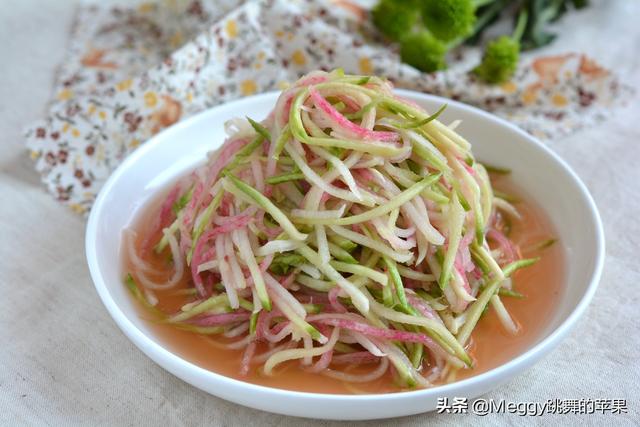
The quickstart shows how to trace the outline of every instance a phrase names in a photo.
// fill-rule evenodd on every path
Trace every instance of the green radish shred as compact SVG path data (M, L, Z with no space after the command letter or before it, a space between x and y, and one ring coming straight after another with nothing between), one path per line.
M443 290L448 284L451 274L454 262L462 236L464 221L464 210L459 202L456 194L452 197L449 208L451 211L449 215L450 224L449 225L449 243L443 261L441 274L438 283Z
M397 126L404 129L409 129L421 127L436 119L443 113L447 106L447 104L443 104L435 113L426 118L419 120L415 122L402 125Z
M498 292L500 296L512 297L513 298L522 299L527 298L522 294L518 292L504 288L500 288Z
M260 135L267 141L271 141L271 135L269 131L263 126L259 123L255 121L248 117L247 118L247 119L256 132Z
M193 251L198 240L204 232L205 227L209 222L212 215L219 206L225 191L219 191L214 197L210 203L205 210L200 220L194 229L192 237L193 244L190 249L187 255L187 264L190 265L193 254Z
M289 172L267 178L266 181L269 184L274 185L286 182L300 180L305 178L304 174L300 172Z
M538 258L520 260L513 262L503 268L502 273L502 277L495 277L488 283L468 310L467 319L457 336L458 341L463 345L466 344L481 315L487 306L491 297L497 292L503 280L511 275L515 270L532 265L540 259Z
M291 238L302 241L306 239L307 235L299 232L284 213L277 207L266 197L249 185L243 182L236 177L229 173L225 175L230 179L234 186L248 196L260 207L270 214L275 221L289 234Z
M393 285L399 305L405 309L409 307L406 296L403 283L395 261L387 257L382 257L389 274L390 282Z

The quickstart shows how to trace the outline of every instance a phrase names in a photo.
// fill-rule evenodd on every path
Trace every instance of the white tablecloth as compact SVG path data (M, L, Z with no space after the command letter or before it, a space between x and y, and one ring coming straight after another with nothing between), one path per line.
M239 425L330 425L334 423L284 417L240 407L195 389L155 365L129 342L106 313L94 289L84 260L84 219L62 206L43 190L22 143L22 128L43 115L53 81L54 69L63 57L75 2L31 1L5 3L0 10L0 306L0 424L5 425ZM606 123L551 143L552 148L568 161L590 189L602 214L607 240L607 257L600 287L590 308L569 337L548 357L521 376L484 397L515 402L544 402L548 399L626 398L629 412L622 415L553 415L523 419L515 415L445 415L429 414L376 422L367 425L421 425L432 421L448 425L543 424L554 422L590 425L631 425L639 421L640 369L637 358L640 348L640 269L638 261L640 242L640 105L635 98L630 107L622 110ZM545 52L583 51L622 75L635 87L640 87L640 3L626 0L601 1L585 11L569 16L560 23L561 38Z

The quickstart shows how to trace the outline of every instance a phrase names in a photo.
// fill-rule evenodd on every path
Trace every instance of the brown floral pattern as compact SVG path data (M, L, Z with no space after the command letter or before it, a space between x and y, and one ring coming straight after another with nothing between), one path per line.
M507 118L532 133L547 140L570 132L603 118L609 107L628 99L629 89L619 83L613 74L582 54L525 59L513 80L500 86L488 86L476 81L467 71L480 54L471 48L458 51L450 71L433 74L424 74L400 62L397 52L380 41L368 23L367 11L346 0L216 0L188 1L163 0L124 7L111 7L92 4L79 6L67 58L58 75L56 93L47 118L26 131L27 145L49 191L77 212L86 212L109 174L128 154L151 136L181 119L228 100L282 87L311 70L341 67L350 73L384 75L400 87L432 93L473 104Z

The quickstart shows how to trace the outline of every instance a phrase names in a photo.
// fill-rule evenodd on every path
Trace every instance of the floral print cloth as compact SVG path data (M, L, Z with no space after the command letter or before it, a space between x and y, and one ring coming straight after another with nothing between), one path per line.
M380 40L368 22L368 11L346 0L204 0L198 1L162 0L121 7L87 4L79 6L72 33L68 55L58 74L55 95L47 118L26 130L27 145L46 186L55 197L79 213L88 212L102 184L123 159L151 136L178 121L212 106L240 97L286 87L287 83L312 70L342 67L347 73L384 75L399 87L431 93L473 104L504 117L544 140L555 138L603 118L611 107L627 100L630 89L619 83L613 74L582 54L572 53L558 56L525 58L513 80L500 86L489 86L475 80L468 71L479 59L479 52L472 48L459 49L449 71L426 75L400 62L396 49Z

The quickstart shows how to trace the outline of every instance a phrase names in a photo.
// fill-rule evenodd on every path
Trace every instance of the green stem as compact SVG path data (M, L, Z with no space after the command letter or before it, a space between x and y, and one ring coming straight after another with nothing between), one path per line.
M519 42L520 41L525 30L528 19L528 14L526 10L522 9L519 14L515 28L512 37L515 41Z
M495 0L473 0L473 3L476 9L495 2Z
M479 37L479 33L486 27L487 27L494 18L503 10L505 5L503 1L492 1L490 7L484 10L483 10L482 14L478 15L474 27L473 33L467 37L472 38ZM476 9L479 7L477 5Z

